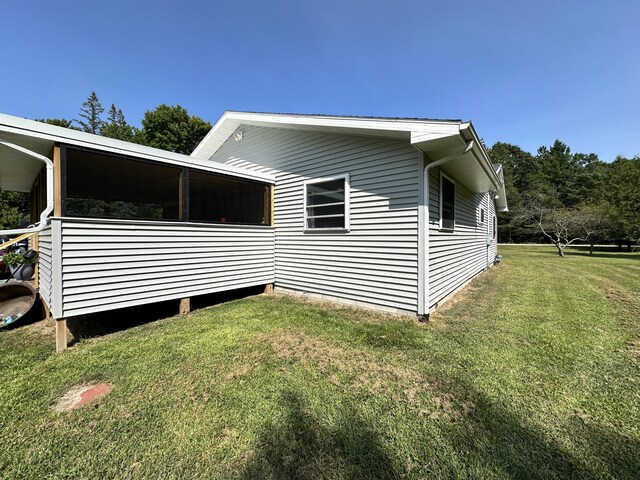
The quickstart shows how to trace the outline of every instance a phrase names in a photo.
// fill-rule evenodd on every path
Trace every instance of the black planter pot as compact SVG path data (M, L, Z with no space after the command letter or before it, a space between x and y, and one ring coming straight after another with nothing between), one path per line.
M11 266L9 267L14 279L21 281L29 280L33 277L35 269L35 265L32 263L23 263L16 266Z

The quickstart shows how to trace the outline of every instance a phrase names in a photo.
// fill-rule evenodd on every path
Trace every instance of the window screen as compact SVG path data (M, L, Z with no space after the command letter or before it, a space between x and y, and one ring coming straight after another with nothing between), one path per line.
M306 184L306 196L305 200L306 216L306 229L312 229L335 228L344 229L348 228L347 219L347 196L348 184L346 178L341 178L318 182L310 182Z
M444 229L453 230L455 226L455 184L446 178L447 177L441 176L441 193L440 197L441 207L441 228Z
M179 220L179 187L181 170L174 167L103 154L68 148L66 152L66 215L75 216L170 220Z
M189 174L189 220L194 221L205 221L242 224L269 224L268 213L265 207L265 198L268 187L261 183L191 170Z

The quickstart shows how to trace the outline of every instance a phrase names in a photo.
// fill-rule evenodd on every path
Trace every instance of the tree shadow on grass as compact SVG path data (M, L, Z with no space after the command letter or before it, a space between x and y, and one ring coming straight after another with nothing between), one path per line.
M630 437L615 431L610 427L606 427L587 420L586 422L575 418L573 422L575 431L588 446L594 457L598 458L599 463L606 466L611 478L622 479L640 478L640 439Z
M491 471L500 471L509 478L521 479L573 478L586 480L603 478L632 479L640 470L640 445L637 441L600 427L585 428L577 419L567 422L568 432L563 436L565 440L553 438L549 433L535 427L535 422L527 419L525 412L517 414L510 405L493 400L469 387L464 398L472 398L476 408L463 420L461 428L449 433L454 449L468 452ZM562 444L567 438L576 450L572 451Z
M431 382L440 387L433 395L451 400L450 411L425 430L416 422L415 439L408 453L393 455L397 448L392 437L382 436L377 428L362 418L355 409L338 405L332 408L334 413L329 420L321 420L308 408L298 394L290 391L283 393L279 403L284 416L269 421L260 434L241 474L242 479L293 479L326 478L365 479L492 477L527 479L571 478L588 480L605 478L634 479L640 470L640 442L600 423L597 419L583 420L577 417L559 419L566 431L559 431L553 427L553 419L544 419L545 425L537 425L538 421L509 403L494 399L463 382L447 387L446 383ZM411 465L399 463L397 458L411 458Z
M308 411L300 397L295 393L288 391L283 393L280 404L285 411L284 421L280 424L272 423L265 428L258 439L256 448L246 464L241 477L247 480L259 479L313 479L318 478L379 479L396 479L402 476L386 452L378 435L355 411L344 412L338 423L330 426L321 423L312 413Z

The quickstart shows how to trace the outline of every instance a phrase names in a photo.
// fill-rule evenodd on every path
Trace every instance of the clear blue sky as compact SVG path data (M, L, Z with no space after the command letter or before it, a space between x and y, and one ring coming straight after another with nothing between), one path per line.
M471 119L488 146L497 141L512 142L531 152L560 138L575 151L597 154L604 160L640 154L640 0L464 1L292 1L114 1L22 0L2 2L0 37L0 112L28 118L75 117L88 94L95 89L106 108L113 102L123 110L129 122L138 126L145 111L162 103L177 104L213 123L227 109L256 111Z

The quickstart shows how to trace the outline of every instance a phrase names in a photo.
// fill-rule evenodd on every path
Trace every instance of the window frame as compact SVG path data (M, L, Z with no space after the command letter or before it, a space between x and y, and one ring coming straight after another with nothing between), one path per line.
M439 230L447 232L454 232L456 227L456 182L450 177L444 173L440 171L439 186ZM453 227L443 227L443 178L450 182L453 186Z
M486 220L486 209L482 206L480 206L480 215L478 223L478 226L481 226L485 224Z
M348 173L327 177L317 178L305 180L303 183L303 232L308 233L339 232L344 233L350 232L350 174ZM308 196L308 186L321 183L335 181L338 180L344 180L344 227L308 227L308 219L309 219L307 202Z

